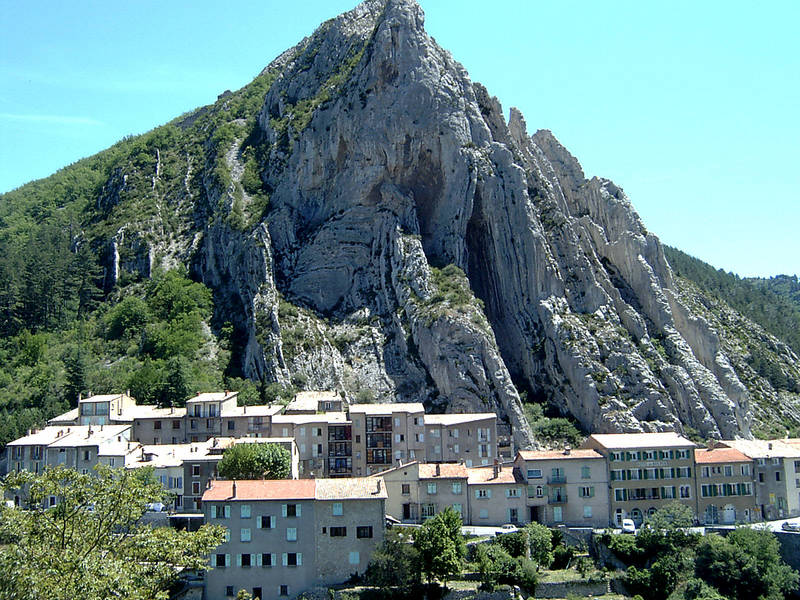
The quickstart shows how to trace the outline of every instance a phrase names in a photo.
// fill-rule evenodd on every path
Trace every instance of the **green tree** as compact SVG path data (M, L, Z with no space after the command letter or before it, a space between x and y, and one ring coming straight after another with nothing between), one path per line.
M410 542L409 535L397 529L391 529L386 532L385 540L373 554L365 574L365 579L369 584L381 587L409 587L421 583L420 556L419 552Z
M703 538L697 549L697 558L695 568L697 576L714 586L725 596L753 600L780 600L798 586L798 573L783 562L779 553L779 543L773 533L767 530L739 527L725 538L715 535L709 535Z
M291 474L291 456L288 450L278 444L270 443L238 443L225 450L218 466L219 475L225 479L285 479Z
M428 520L418 529L414 533L414 548L419 552L421 571L429 583L437 579L446 582L451 577L460 573L465 549L465 545L460 529L460 516L452 509L448 507L445 511ZM459 524L458 530L453 529L456 518ZM449 512L455 514L455 520Z
M137 296L127 296L108 311L105 316L106 329L106 334L109 339L118 339L124 337L132 337L141 335L150 318L149 309L146 302Z
M542 568L549 568L553 561L552 531L547 526L533 522L526 525L524 530L528 537L528 541L530 549L530 558Z
M165 491L149 469L134 472L100 466L95 473L85 475L63 467L49 468L37 475L25 471L10 474L0 485L4 493L21 496L24 508L3 506L0 510L0 538L8 542L0 548L0 597L18 600L104 600L108 598L125 598L131 600L166 600L168 589L181 569L200 569L206 567L206 557L225 537L221 527L205 525L195 532L180 531L167 527L153 527L139 523L148 503L164 500ZM58 500L56 505L42 510L52 496Z

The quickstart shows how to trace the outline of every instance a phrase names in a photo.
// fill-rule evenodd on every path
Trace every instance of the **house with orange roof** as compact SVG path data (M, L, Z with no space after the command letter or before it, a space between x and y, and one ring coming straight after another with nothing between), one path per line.
M490 466L468 468L469 515L467 522L472 525L487 525L496 526L508 523L521 524L529 521L526 503L526 482L518 467L512 464L503 464L498 461Z
M721 446L698 449L694 451L696 467L695 476L695 496L697 500L696 515L702 524L730 524L740 522L752 522L761 512L757 511L753 485L754 464L753 460L735 448Z
M241 588L259 598L296 597L311 588L342 583L354 574L364 572L372 554L384 538L386 487L382 477L368 478L240 481L213 480L201 498L206 522L224 526L227 531L226 540L210 555L212 570L206 572L205 598L233 599Z

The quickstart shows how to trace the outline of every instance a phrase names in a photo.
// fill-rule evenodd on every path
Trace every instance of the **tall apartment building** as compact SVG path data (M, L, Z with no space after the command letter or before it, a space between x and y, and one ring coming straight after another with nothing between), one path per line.
M717 445L736 449L753 461L756 516L759 519L769 520L800 515L800 449L793 444L782 440L725 440L717 443Z
M345 412L332 412L330 413L299 413L276 415L272 417L272 429L274 434L283 437L293 437L297 443L300 460L300 477L348 477L354 475L353 466L352 425Z
M227 527L227 539L211 555L212 570L206 572L205 598L211 600L234 599L238 591L244 589L263 600L294 598L311 588L345 582L352 574L364 572L372 553L383 540L386 491L382 478L353 478L349 479L305 479L290 481L213 481L202 497L206 522Z
M608 474L605 457L593 449L565 449L544 451L519 451L514 462L526 484L526 502L528 514L525 519L551 526L559 525L605 527L609 522Z
M737 449L725 447L711 447L694 450L696 467L695 480L696 514L701 524L729 524L739 522L751 522L756 517L756 503L753 487L753 461Z
M465 414L428 414L424 416L426 434L426 461L431 462L456 462L463 460L467 467L492 464L498 456L497 439L498 441L496 418L495 413L467 413Z
M407 461L425 457L425 413L422 403L392 403L387 404L355 404L350 406L349 413L352 426L353 476L365 476L385 470L398 460Z
M624 518L631 518L638 526L649 515L667 503L677 500L695 511L696 505L694 497L694 450L697 445L677 433L668 432L662 433L606 434L591 434L581 447L595 450L606 458L610 484L610 507L614 524L620 525Z

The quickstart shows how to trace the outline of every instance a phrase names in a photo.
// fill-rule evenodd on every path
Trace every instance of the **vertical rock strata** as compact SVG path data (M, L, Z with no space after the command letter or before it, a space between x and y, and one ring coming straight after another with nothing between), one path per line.
M517 444L533 443L516 388L525 389L532 399L549 399L591 431L652 431L690 427L707 436L749 436L749 399L709 323L681 303L658 239L647 231L621 189L606 179L586 179L578 163L547 130L529 136L522 115L513 108L507 123L498 102L424 32L422 9L412 0L368 0L351 11L323 24L313 35L279 57L266 70L279 73L266 94L258 119L261 175L270 205L260 223L236 232L219 220L204 226L200 242L192 241L189 260L226 305L244 336L243 367L248 376L284 382L299 375L307 386L334 386L379 399L421 400L437 411L495 410L512 425ZM221 192L208 188L207 194L216 204Z

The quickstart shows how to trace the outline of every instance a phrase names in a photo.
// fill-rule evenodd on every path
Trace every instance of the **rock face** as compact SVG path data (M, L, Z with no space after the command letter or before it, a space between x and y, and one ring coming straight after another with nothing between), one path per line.
M276 75L265 95L253 135L263 188L269 192L269 208L256 222L236 230L221 219L197 219L174 249L213 289L243 337L242 364L247 376L311 387L333 386L361 400L422 400L434 411L496 410L511 426L518 445L534 443L522 412L518 388L536 400L550 400L592 432L695 430L706 436L750 436L751 412L748 395L710 322L688 308L678 293L658 239L647 231L621 189L606 179L586 180L579 164L547 130L528 135L522 115L513 108L507 122L497 101L424 32L422 9L412 0L369 0L323 25L313 35L279 57L263 72ZM229 212L251 200L241 189L243 168L237 140L225 155L233 179L226 190L207 177L195 203ZM117 172L104 190L103 205L113 205L126 180Z

